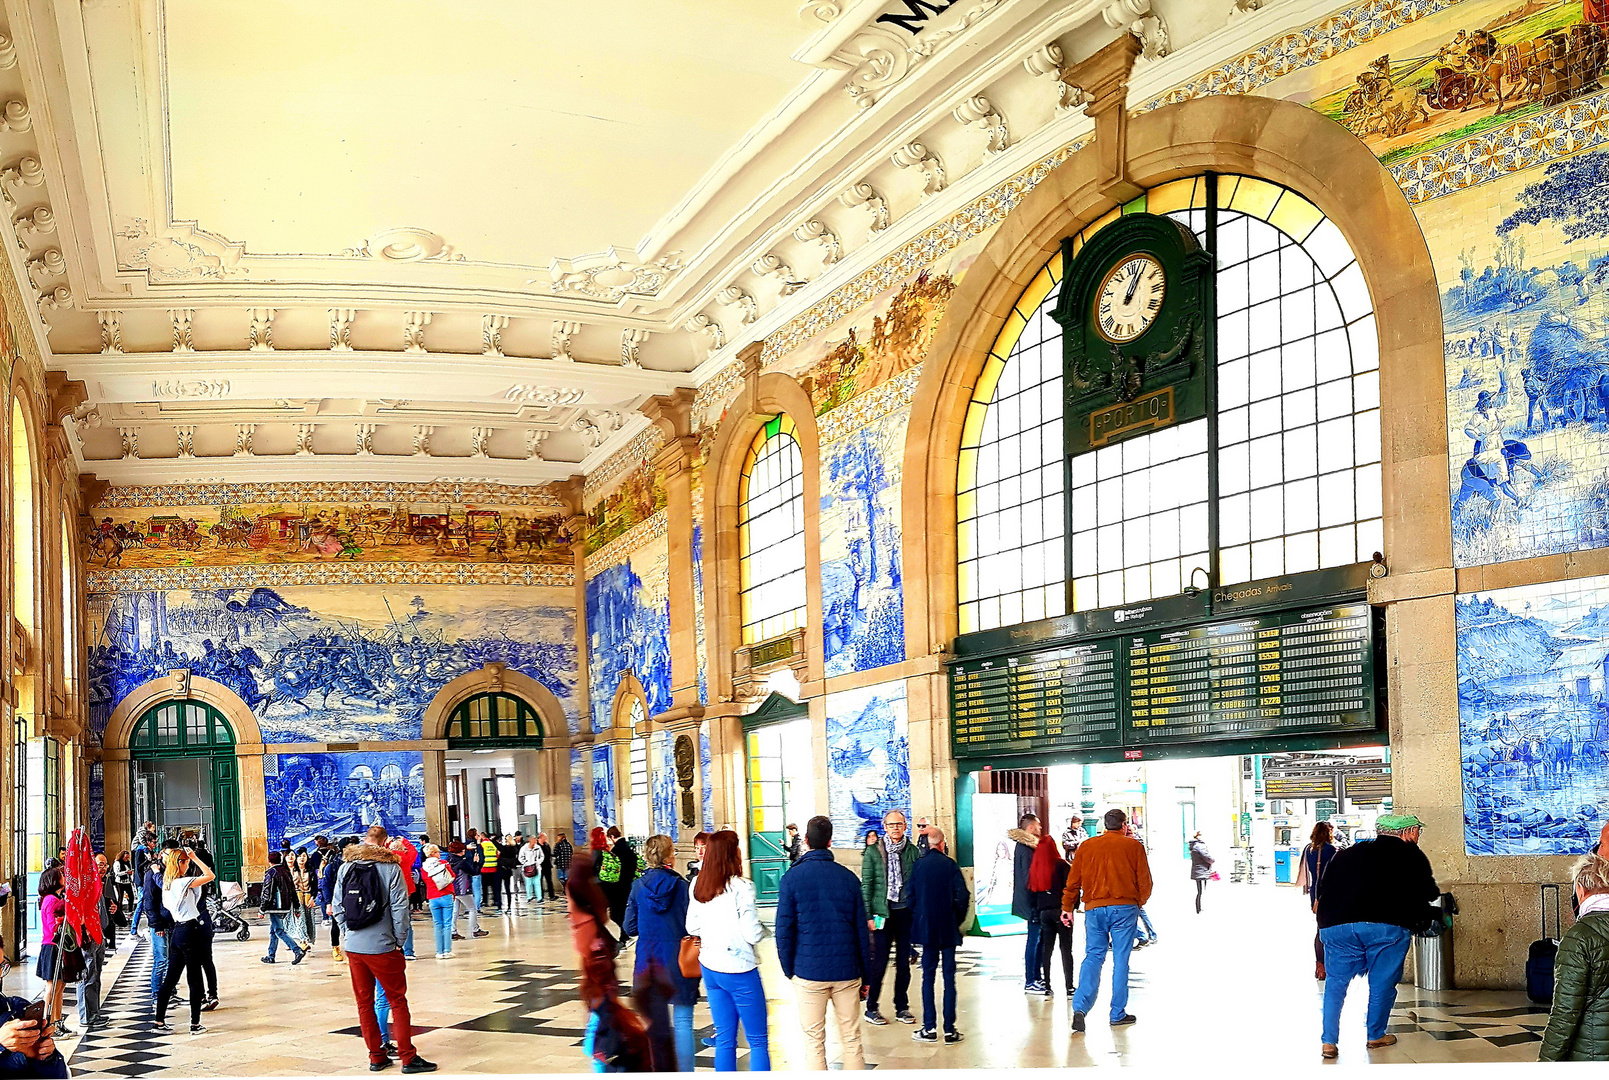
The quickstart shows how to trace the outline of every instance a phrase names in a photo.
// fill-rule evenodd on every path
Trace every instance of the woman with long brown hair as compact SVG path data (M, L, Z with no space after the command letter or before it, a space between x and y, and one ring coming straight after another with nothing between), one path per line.
M766 1002L755 949L763 934L755 903L755 885L743 877L737 833L723 829L709 838L702 868L694 885L686 919L687 934L700 938L700 962L711 1014L716 1026L716 1071L735 1071L738 1027L740 1022L750 1047L749 1071L770 1071Z
M1054 952L1059 942L1065 983L1069 1001L1076 992L1077 971L1072 955L1072 927L1062 923L1062 899L1070 869L1057 844L1042 841L1035 846L1028 877L1031 913L1040 921L1039 977L1034 985L1042 987L1043 996L1051 996L1050 977Z
M1310 842L1302 851L1298 870L1297 883L1310 900L1310 909L1316 914L1320 890L1325 873L1337 850L1333 842L1333 828L1328 821L1320 821L1315 824L1310 837ZM1322 981L1326 978L1324 947L1316 929L1314 943L1316 961L1315 978Z

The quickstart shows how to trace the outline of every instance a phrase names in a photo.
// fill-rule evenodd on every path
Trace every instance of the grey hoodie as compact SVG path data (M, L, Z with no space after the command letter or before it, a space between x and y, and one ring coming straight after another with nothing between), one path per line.
M409 890L396 852L367 843L348 848L335 878L333 909L335 920L341 932L341 945L344 951L363 955L382 954L400 950L406 938L410 923ZM349 930L346 925L342 902L346 878L356 863L375 863L383 885L389 892L388 910L379 921L362 928Z

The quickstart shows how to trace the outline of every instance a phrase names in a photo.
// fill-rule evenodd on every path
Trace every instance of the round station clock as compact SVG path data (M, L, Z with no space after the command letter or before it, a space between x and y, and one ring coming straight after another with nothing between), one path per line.
M1131 341L1143 334L1153 323L1165 299L1167 276L1162 264L1153 256L1139 251L1121 259L1106 275L1097 294L1093 318L1098 333L1109 342L1122 343Z
M1213 262L1187 227L1165 216L1132 212L1118 217L1079 244L1075 236L1063 241L1064 278L1053 315L1063 328L1066 451L1069 456L1205 415L1212 348Z

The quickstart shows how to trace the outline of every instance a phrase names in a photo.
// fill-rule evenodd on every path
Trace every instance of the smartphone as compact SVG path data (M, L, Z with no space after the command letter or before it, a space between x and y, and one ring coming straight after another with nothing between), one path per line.
M37 1026L36 1030L43 1030L47 1005L46 1000L42 999L33 1002L26 1006L19 1018L23 1021L34 1021Z

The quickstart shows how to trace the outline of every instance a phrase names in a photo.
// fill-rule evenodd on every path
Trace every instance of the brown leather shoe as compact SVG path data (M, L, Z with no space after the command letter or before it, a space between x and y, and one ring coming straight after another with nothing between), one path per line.
M1333 1044L1322 1044L1321 1055L1324 1059L1331 1060L1338 1058L1338 1047Z
M1382 1048L1396 1044L1398 1040L1396 1035L1387 1033L1379 1039L1366 1041L1366 1047L1370 1049Z

